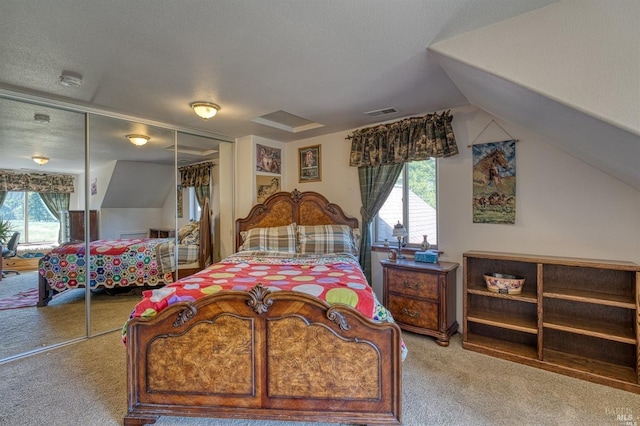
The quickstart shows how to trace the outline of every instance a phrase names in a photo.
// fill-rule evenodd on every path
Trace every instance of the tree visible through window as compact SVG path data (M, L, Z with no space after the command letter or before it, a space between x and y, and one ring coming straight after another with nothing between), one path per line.
M386 238L392 246L397 240L392 235L394 225L399 221L405 226L409 234L406 244L418 246L423 240L423 235L428 235L428 240L432 246L437 246L437 195L436 162L434 158L428 160L410 162L406 163L392 191L379 212L374 223L374 239L376 243L382 243Z
M20 232L20 243L32 243L57 242L59 229L60 225L58 220L53 216L45 205L38 193L32 192L17 192L9 191L0 211L0 216L11 223L14 231Z

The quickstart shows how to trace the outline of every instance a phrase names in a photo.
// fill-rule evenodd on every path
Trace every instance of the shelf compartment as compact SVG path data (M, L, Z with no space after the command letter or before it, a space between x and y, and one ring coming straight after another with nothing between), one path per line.
M467 290L480 291L484 290L488 292L484 278L484 274L489 273L501 273L522 276L525 280L520 298L529 299L537 299L537 264L528 262L511 261L500 259L474 258L467 260L465 277Z
M518 295L514 295L498 293L492 292L486 289L486 285L484 288L468 288L467 293L471 294L475 294L487 297L493 297L497 298L506 299L518 302L533 303L533 304L537 303L537 298L535 294L522 293Z
M636 307L633 297L608 294L590 291L565 289L557 289L557 288L552 291L546 290L543 293L543 297L569 300L577 302L583 302L629 309L635 309Z
M635 271L563 265L545 264L542 271L544 286L543 290L544 294L550 294L556 297L564 297L568 299L578 299L578 301L603 301L603 304L622 303L622 307L635 306Z
M538 334L537 323L537 305L526 303L519 303L509 300L500 298L484 297L480 295L473 294L469 294L467 300L467 313L466 320L473 322L486 324L492 326L533 334Z
M636 318L635 310L595 304L588 304L558 299L549 299L545 298L543 302L544 318L543 326L554 329L629 344L636 344L635 324Z
M492 351L496 351L518 356L534 360L537 359L537 336L529 333L524 333L513 330L493 327L483 324L471 322L467 324L468 329L467 338L463 344L467 343L479 347L487 348Z
M562 352L548 349L543 350L543 351L543 359L550 364L561 366L569 369L583 371L590 374L601 376L608 379L612 379L637 384L636 372L633 368L609 363Z
M629 381L637 383L639 378L636 373L637 363L636 365L637 352L635 344L630 344L579 334L572 333L559 330L544 328L543 333L544 339L543 348L543 360L583 371L610 377L614 374L620 375L620 371L632 370L634 378ZM564 354L560 359L563 363L556 361L553 357L557 353ZM544 354L550 354L551 358L547 359Z

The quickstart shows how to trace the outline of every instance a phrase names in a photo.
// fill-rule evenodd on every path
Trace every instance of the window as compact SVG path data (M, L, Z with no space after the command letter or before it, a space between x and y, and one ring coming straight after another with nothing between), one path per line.
M436 160L432 158L428 160L410 162L406 163L392 191L379 212L374 222L374 243L382 243L386 238L392 245L398 241L392 235L394 225L400 221L406 228L409 234L406 240L408 245L419 246L423 240L423 235L428 235L428 240L432 247L437 246L437 197Z
M14 231L20 232L20 243L33 243L54 242L58 242L58 234L60 227L59 221L53 216L42 200L39 194L34 192L19 192L9 191L0 211L0 216L11 223Z
M195 221L199 221L201 213L201 208L198 203L194 187L188 187L189 198L189 202L190 220Z

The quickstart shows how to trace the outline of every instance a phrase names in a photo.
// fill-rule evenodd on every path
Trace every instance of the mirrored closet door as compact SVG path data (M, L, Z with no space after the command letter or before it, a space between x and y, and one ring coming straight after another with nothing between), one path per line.
M0 321L3 325L0 331L0 360L86 336L85 288L78 285L77 272L71 277L58 274L57 265L51 265L49 278L52 285L60 289L71 288L43 303L44 293L38 288L42 278L38 273L38 265L46 253L62 242L61 222L64 211L84 208L85 135L85 114L34 102L3 97L0 100L0 220L11 225L11 233L19 232L18 245L3 255L3 275L0 284Z
M89 192L90 218L96 221L93 238L102 242L98 253L91 255L90 336L121 328L141 296L143 289L158 288L171 282L173 278L171 261L175 259L170 253L175 250L176 208L176 163L175 148L176 134L174 130L111 117L89 114L89 149L90 153Z
M211 165L211 185L205 194L210 197L211 251L212 260L219 260L219 232L214 232L219 221L220 201L217 186L219 146L231 141L176 130L160 124L150 124L117 114L87 109L63 102L20 94L2 89L0 96L0 218L21 234L18 249L3 261L5 275L0 282L0 319L4 325L0 333L0 363L20 356L122 328L144 288L157 288L175 279L180 274L177 248L179 227L201 216L193 187L180 187L180 166ZM113 241L150 238L159 243L145 243L148 247L136 247L125 262L123 246ZM91 241L108 240L99 250L102 256L87 256ZM157 247L164 247L164 256L158 255Z

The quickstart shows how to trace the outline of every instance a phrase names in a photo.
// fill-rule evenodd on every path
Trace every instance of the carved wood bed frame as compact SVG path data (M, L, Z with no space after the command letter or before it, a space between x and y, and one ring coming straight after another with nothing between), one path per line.
M124 425L154 424L159 416L187 416L219 418L342 422L364 424L401 424L401 331L395 323L374 323L347 305L330 305L307 294L290 291L272 292L259 285L248 291L222 291L191 303L183 302L171 306L150 319L135 319L129 323L127 331L128 411ZM303 224L330 223L357 225L356 219L346 217L341 209L316 192L277 193L252 209L248 217L237 221L237 232L254 227L287 225L293 221Z

